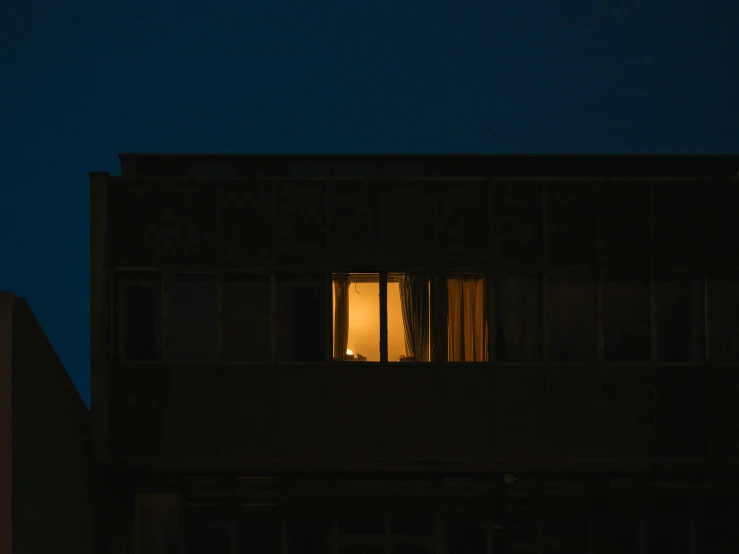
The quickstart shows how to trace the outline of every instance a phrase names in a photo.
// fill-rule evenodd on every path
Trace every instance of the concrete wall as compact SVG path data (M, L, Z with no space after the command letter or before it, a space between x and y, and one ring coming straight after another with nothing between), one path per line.
M13 406L12 395L12 312L14 297L10 292L0 292L0 554L10 554L12 550L12 542L13 516L12 512L13 490L12 484L13 466L11 442L12 438L12 412Z
M66 552L80 554L92 551L92 503L90 453L90 414L25 300L15 297L13 305L12 346L12 387L13 525L13 553Z

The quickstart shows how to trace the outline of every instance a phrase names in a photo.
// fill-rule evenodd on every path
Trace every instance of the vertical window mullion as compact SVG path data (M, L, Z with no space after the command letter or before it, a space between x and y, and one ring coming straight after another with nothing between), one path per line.
M388 337L387 304L387 284L388 276L387 272L382 272L379 277L380 281L379 290L380 314L380 362L388 362Z
M223 274L220 272L216 274L216 311L217 317L216 348L216 360L221 363L224 359L223 353L224 349L224 339L223 294Z
M277 351L278 347L277 342L277 282L276 275L273 271L270 275L270 362L274 364L277 359Z

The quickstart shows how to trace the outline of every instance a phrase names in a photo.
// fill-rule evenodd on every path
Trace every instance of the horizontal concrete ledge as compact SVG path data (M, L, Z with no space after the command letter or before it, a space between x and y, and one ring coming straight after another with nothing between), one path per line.
M384 474L403 473L422 475L483 475L500 472L537 474L544 473L553 474L562 473L627 475L648 473L671 474L692 474L700 478L739 471L739 460L677 459L511 459L445 459L433 460L409 459L301 458L221 458L215 459L170 457L166 458L138 457L124 457L97 461L101 470L121 471L133 471L227 473L238 474L242 473L272 475L279 473L380 473Z

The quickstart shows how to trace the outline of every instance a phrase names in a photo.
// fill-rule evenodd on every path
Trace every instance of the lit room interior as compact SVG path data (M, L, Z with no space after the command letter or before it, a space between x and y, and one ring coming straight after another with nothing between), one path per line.
M333 355L335 360L350 361L380 361L380 289L379 274L354 273L350 274L333 274ZM430 288L428 277L399 274L389 274L387 292L388 358L390 362L404 361L429 362L430 346Z

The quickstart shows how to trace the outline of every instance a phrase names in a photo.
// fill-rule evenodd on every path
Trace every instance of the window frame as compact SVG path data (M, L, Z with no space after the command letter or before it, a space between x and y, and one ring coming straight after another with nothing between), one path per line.
M110 274L110 303L112 308L109 315L110 339L111 346L110 353L111 362L118 363L148 365L161 363L164 358L164 327L163 306L165 302L164 297L164 272L158 268L114 267ZM122 307L125 301L125 287L134 284L144 284L150 287L158 278L158 283L151 288L158 294L154 299L155 307L159 303L159 309L155 311L154 329L156 340L156 355L154 359L148 360L141 360L127 359L124 353L126 336L124 329L125 311Z
M222 273L211 268L174 268L163 272L162 314L161 318L163 331L162 361L169 364L191 366L217 364L222 362L222 320L222 305L219 301L222 297ZM200 360L180 359L173 358L171 354L171 341L170 308L172 280L174 275L205 275L214 277L216 287L213 301L215 305L216 325L216 343L215 354L213 358Z

